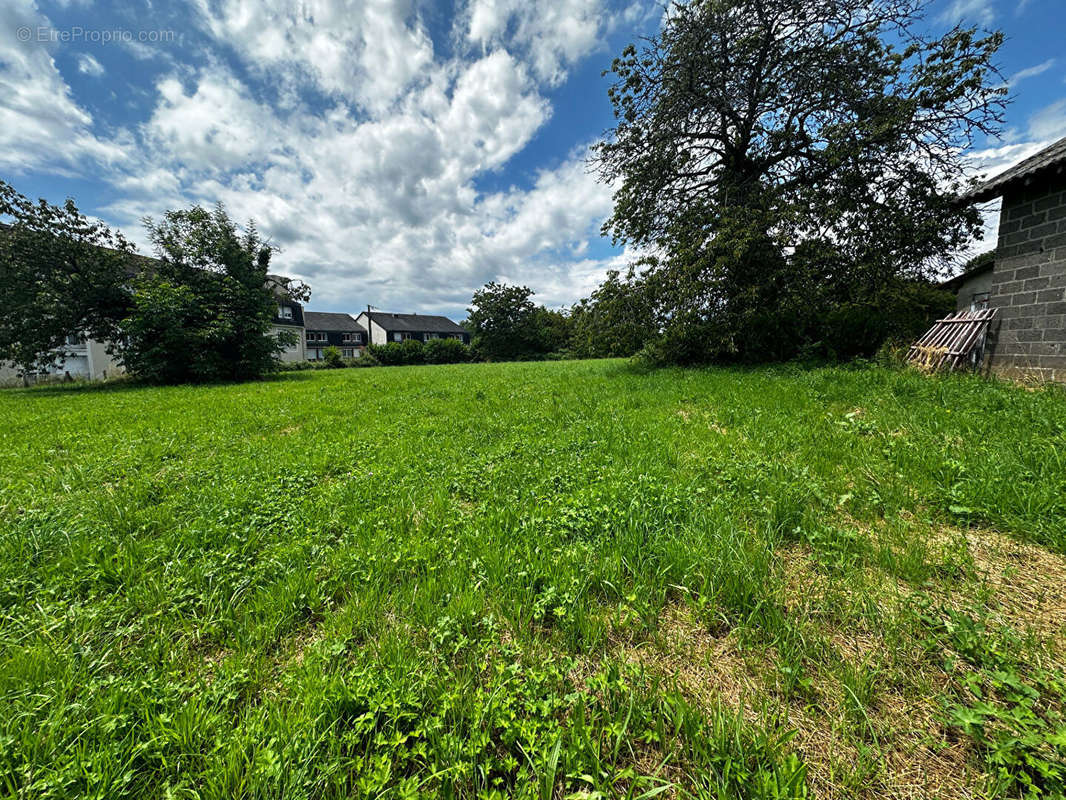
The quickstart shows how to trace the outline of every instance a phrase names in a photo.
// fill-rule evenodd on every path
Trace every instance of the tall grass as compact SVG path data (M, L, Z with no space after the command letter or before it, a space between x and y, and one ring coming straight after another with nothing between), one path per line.
M655 637L666 607L691 606L710 631L742 630L745 641L778 653L785 699L808 685L805 675L830 645L781 605L781 548L803 546L830 574L856 581L854 564L876 564L913 583L951 580L942 556L907 538L910 528L986 526L1066 554L1066 396L1056 387L1033 392L970 378L932 378L878 368L634 371L618 361L425 367L305 373L239 386L11 391L0 393L0 788L18 797L153 797L550 796L577 791L615 796L795 797L809 791L805 765L776 709L697 704L670 677L634 665L617 645ZM875 742L868 717L874 677L841 664L857 740ZM897 530L896 547L864 533L875 525Z

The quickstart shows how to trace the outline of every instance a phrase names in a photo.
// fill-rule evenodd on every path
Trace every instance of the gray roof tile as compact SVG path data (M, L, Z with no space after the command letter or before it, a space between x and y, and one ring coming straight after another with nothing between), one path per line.
M407 314L380 312L372 312L371 319L387 331L429 332L434 333L465 333L464 329L456 323L444 316L417 314Z
M344 313L322 312L304 311L304 326L306 330L325 331L340 331L344 332L359 331L364 331L363 326L359 323L351 315Z

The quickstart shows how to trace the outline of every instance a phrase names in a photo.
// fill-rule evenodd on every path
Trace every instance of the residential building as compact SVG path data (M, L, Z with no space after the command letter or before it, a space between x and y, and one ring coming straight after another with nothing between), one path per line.
M305 311L303 315L304 333L304 344L307 360L321 360L327 347L336 347L344 358L358 358L366 345L366 329L349 314Z
M123 366L108 350L108 342L99 341L75 334L67 336L64 344L57 352L60 356L54 365L46 369L40 370L30 377L34 380L63 380L67 379L102 380L124 374L125 370ZM0 362L0 385L14 385L23 381L20 371L13 365Z
M410 339L425 342L439 338L455 338L466 344L470 343L469 333L459 325L446 317L433 315L380 312L360 312L357 318L359 322L369 333L371 344L384 344L388 342L400 342Z
M987 307L996 309L998 329L990 336L988 366L997 373L1066 382L1066 137L983 184L966 197L972 201L986 201L1003 197L995 261L990 273ZM969 276L959 289L979 298L978 276Z
M304 313L302 305L292 298L286 287L284 278L276 275L268 275L268 283L277 300L277 309L272 322L272 332L276 335L285 332L291 334L291 342L281 354L280 358L282 362L293 362L302 361L307 358L305 347L304 326Z

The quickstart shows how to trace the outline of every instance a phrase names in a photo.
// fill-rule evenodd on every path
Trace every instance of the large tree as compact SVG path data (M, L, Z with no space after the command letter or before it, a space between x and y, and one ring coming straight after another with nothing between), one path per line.
M139 263L131 245L118 233L82 214L70 198L60 207L41 200L34 202L21 195L8 184L0 180L0 307L0 360L15 364L24 374L51 367L64 357L66 340L71 336L86 336L100 340L112 340L131 300L127 282Z
M616 184L614 212L603 228L616 240L654 249L662 261L648 283L657 288L666 339L675 341L684 358L785 358L817 333L836 303L870 302L889 282L927 277L980 231L978 213L955 200L963 186L962 154L978 134L995 134L1001 119L1005 91L992 60L1003 36L956 28L936 39L918 35L925 0L697 0L672 6L661 33L641 49L629 45L611 67L616 79L609 92L618 124L592 155L601 177Z
M162 382L241 380L261 376L275 367L280 353L289 342L271 333L271 323L278 304L267 275L272 247L261 239L253 223L241 231L221 205L210 211L196 205L188 210L168 211L161 221L144 220L158 259L153 269L145 272L135 281L132 308L120 326L125 340L122 359L130 371L149 381Z
M535 304L532 299L533 291L527 287L490 282L474 292L466 323L472 334L472 347L483 358L490 360L510 360L540 357L565 344L565 321L558 312L553 312Z
M572 348L576 356L591 358L633 356L658 334L658 320L655 305L645 282L634 265L623 274L616 270L609 271L604 281L591 295L574 306L571 313L573 324Z

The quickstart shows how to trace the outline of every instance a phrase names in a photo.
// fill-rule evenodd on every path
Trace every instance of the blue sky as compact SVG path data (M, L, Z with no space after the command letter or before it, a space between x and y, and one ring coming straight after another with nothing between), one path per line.
M237 219L254 219L279 250L274 269L304 279L313 287L312 309L355 311L369 303L388 310L438 312L461 318L473 290L490 279L528 284L552 307L572 303L593 289L605 271L633 258L597 234L611 207L610 188L598 183L583 164L587 147L612 123L602 71L625 44L656 30L662 16L661 4L639 0L458 0L452 3L376 0L285 2L278 0L199 0L183 3L0 0L0 176L25 194L58 202L72 195L82 209L120 228L146 251L141 218L172 208L223 200ZM978 142L971 155L974 170L994 172L1066 134L1066 64L1062 0L943 0L932 6L926 24L934 32L960 21L1003 29L1009 37L999 58L1014 97L1002 139ZM997 213L987 209L990 229Z

